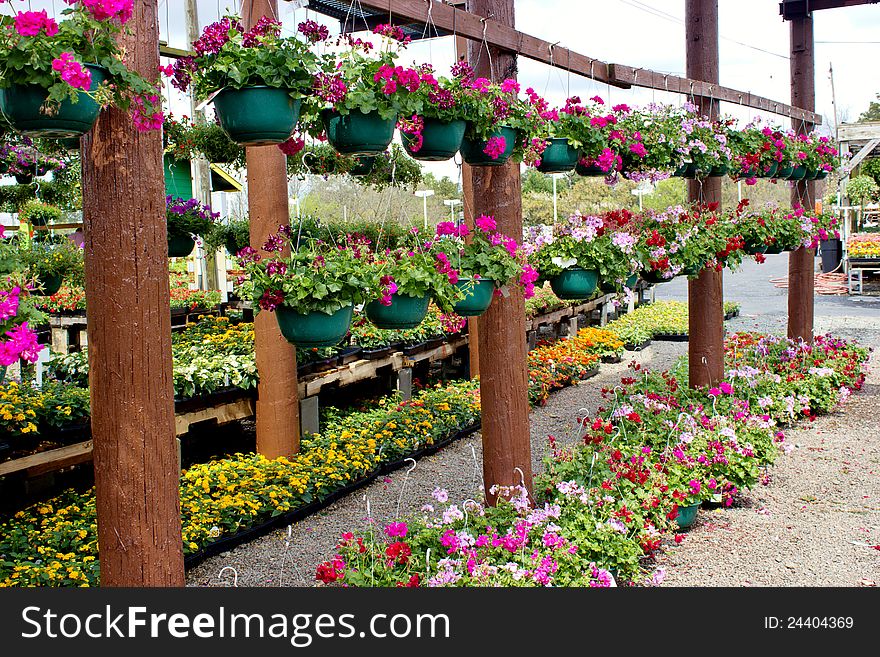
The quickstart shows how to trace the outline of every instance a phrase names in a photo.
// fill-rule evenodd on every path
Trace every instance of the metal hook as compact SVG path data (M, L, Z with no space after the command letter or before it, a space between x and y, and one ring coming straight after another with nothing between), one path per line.
M234 567L226 565L219 572L217 576L218 580L222 579L223 573L227 570L231 570L233 573L233 582L232 586L237 588L238 574L237 570Z

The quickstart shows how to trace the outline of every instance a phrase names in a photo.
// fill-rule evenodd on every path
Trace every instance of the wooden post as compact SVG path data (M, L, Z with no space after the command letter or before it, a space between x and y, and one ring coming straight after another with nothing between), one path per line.
M815 250L802 247L789 253L788 321L788 337L795 340L802 339L811 343L813 337L814 299L814 274ZM815 107L815 87L813 22L812 15L807 14L790 20L790 46L791 94L792 104L813 111ZM792 207L800 205L808 212L814 212L815 196L815 181L796 181L791 191ZM802 120L792 118L792 127L799 134L811 132L813 125Z
M714 385L724 376L723 273L705 267L698 277L688 282L689 337L689 383L691 387ZM718 18L718 0L686 0L686 65L688 78L717 83L719 79ZM709 177L702 180L688 180L688 198L691 203L712 203L721 201L721 177ZM708 97L698 97L693 100L701 113L714 120L718 115L718 101Z
M254 323L256 360L259 376L256 416L257 427L256 446L258 452L269 458L288 456L299 451L300 424L295 348L282 337L274 313L262 312L256 315ZM289 223L286 157L276 145L250 147L246 149L249 218L250 222L250 245L260 251L268 236ZM277 0L245 0L242 9L242 18L246 27L253 26L263 15L275 19L278 15Z
M479 317L472 317L467 319L469 341L468 345L469 355L469 374L471 379L479 377L480 370L479 349ZM472 202L474 197L473 190L471 166L466 163L462 162L462 190L464 222L473 230L475 217ZM455 39L456 55L457 60L466 59L468 54L468 40L458 35Z
M525 338L525 308L521 290L515 287L507 298L497 297L479 322L480 379L482 406L482 434L484 480L487 502L493 505L498 497L489 491L493 485L511 486L523 483L531 492L532 478L528 394L527 349ZM518 164L511 162L501 167L469 167L468 195L465 199L465 207L470 207L474 215L494 215L500 231L518 240L522 239L521 182ZM497 81L516 77L516 55L490 46L490 55L480 50L486 47L478 42L470 42L468 48L469 60L477 75ZM509 26L514 26L514 0L472 0L469 4L470 11Z
M204 156L200 155L192 160L191 168L193 183L193 196L206 205L211 205L211 185L210 166L208 161ZM185 12L185 23L187 38L187 49L191 50L193 43L199 38L199 29L198 12L196 0L186 0L184 8ZM210 253L204 250L205 262L198 262L200 273L204 274L201 289L218 289L217 257L215 253ZM195 123L203 124L207 121L205 109L198 110L194 95L190 94L191 119ZM201 248L197 253L202 254Z
M86 292L89 299L88 327L91 416L102 586L184 586L179 499L179 471L175 439L168 270L161 131L138 132L128 111L109 109L103 111L94 129L83 138L83 204ZM157 0L143 0L134 4L134 13L119 41L127 55L127 64L148 79L154 79L159 64Z

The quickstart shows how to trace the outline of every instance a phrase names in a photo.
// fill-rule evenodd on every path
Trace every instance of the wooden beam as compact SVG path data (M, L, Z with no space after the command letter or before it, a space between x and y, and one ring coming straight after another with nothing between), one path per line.
M698 80L691 77L680 77L614 63L609 65L609 75L613 84L623 87L634 86L682 94L692 98L703 97L717 101L723 101L817 124L823 123L822 115L805 109L732 88L723 86L715 82Z
M839 125L838 130L838 142L844 142L859 141L880 138L880 122L867 122L865 123L853 123L849 124L845 123Z
M27 469L29 476L34 476L66 467L86 462L91 460L93 444L91 440L34 454L0 463L0 477Z
M868 156L869 156L880 143L880 136L868 142L865 146L861 148L857 154L850 159L843 174L840 179L841 182L850 177L850 173L856 167Z
M872 4L876 4L879 0L784 0L779 4L780 14L784 20L792 20L805 17L813 11L851 7Z

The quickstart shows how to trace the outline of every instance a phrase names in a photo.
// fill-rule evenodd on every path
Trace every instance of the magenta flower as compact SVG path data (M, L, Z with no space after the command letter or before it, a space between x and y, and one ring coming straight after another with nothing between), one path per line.
M486 145L483 150L483 153L496 160L506 152L506 141L504 137L500 136L496 136L487 140Z
M697 479L693 479L688 482L688 484L691 488L692 494L696 495L700 493L701 489L701 484Z
M278 148L287 156L293 156L300 152L304 147L305 143L303 137L291 137L283 143L278 144Z
M726 381L720 383L720 391L725 394L732 394L734 390L732 384Z
M60 73L61 79L72 87L87 90L91 87L91 72L74 59L74 55L69 52L63 52L60 57L53 59L52 66L53 70Z
M15 18L14 28L22 36L37 36L41 31L45 31L46 36L52 37L58 33L58 26L54 19L49 17L46 11L44 10L38 12L31 11L25 12L18 12Z
M497 230L497 225L495 220L492 216L482 215L476 219L475 222L476 227L484 232L489 232Z
M386 535L392 538L401 538L406 537L408 529L407 523L401 521L391 523L384 528L384 531Z
M516 80L512 79L505 79L501 84L501 92L507 94L511 93L515 94L519 93L520 89L520 85Z

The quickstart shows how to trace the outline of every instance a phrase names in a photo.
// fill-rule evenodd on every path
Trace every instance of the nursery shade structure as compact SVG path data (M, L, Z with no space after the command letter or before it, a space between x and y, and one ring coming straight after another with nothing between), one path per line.
M105 108L92 131L83 137L83 210L85 246L85 287L89 302L87 325L89 348L91 414L101 578L103 586L184 586L184 577L178 487L180 472L175 441L169 290L164 189L162 170L162 137L160 131L138 132L127 111ZM149 80L159 67L157 0L142 0L134 4L134 12L120 40L129 66Z
M724 377L723 273L710 267L704 267L696 279L688 280L689 329L689 383L691 387L711 386ZM688 77L717 83L719 74L718 0L687 0L685 5L686 41L686 67ZM708 177L701 180L688 180L688 198L691 203L721 203L721 177ZM718 102L711 97L699 96L693 99L701 113L714 121L719 115Z
M256 363L259 375L258 396L256 407L256 446L259 453L269 458L291 455L299 450L299 407L295 348L282 336L275 316L271 313L257 313L254 323ZM286 157L276 145L246 147L246 154L251 247L260 251L270 234L277 232L279 225L289 225ZM264 16L278 20L277 0L245 0L242 6L242 17L246 27L250 28ZM280 255L289 256L288 247Z

